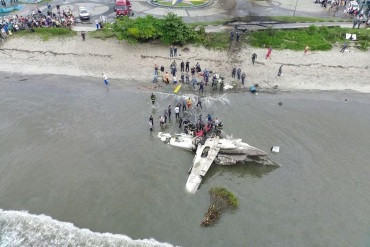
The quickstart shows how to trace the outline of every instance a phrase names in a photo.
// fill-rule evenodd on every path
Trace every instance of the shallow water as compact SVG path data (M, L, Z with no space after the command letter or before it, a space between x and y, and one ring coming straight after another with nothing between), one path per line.
M99 81L83 80L67 77L46 77L34 76L20 82L18 77L1 79L0 88L0 207L4 210L25 210L33 214L45 214L59 221L70 222L79 228L87 228L92 231L126 235L133 239L154 239L180 246L368 246L370 242L370 196L369 192L370 100L368 95L345 93L288 93L251 95L247 94L231 94L212 97L204 101L203 116L209 113L223 120L225 132L266 151L275 145L281 146L280 153L270 155L282 167L276 168L247 164L234 167L211 167L196 195L188 195L184 189L193 154L166 145L148 131L148 119L152 111L149 102L150 93L138 90L126 90L114 85L107 92ZM40 246L54 245L52 241L60 231L54 231L52 219L23 214L21 219L18 212L0 211L0 246L23 246L39 231ZM215 186L222 186L234 192L240 200L240 207L233 213L224 215L218 224L210 228L199 227L209 203L208 189ZM154 116L155 120L168 104L174 104L174 95L156 93L160 107ZM155 240L139 243L129 240L121 245L134 246L157 246ZM88 243L86 239L100 238L98 234L84 235L78 240L71 238L70 243ZM61 224L66 236L80 230ZM8 232L15 234L21 228L21 236L10 238ZM161 131L156 120L155 132ZM176 131L177 127L169 127L168 131ZM21 223L29 217L29 225Z

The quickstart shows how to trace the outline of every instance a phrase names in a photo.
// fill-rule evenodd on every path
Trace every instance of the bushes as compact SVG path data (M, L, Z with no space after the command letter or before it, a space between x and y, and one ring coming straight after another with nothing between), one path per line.
M181 45L186 43L190 41L194 41L196 37L196 33L194 29L183 22L182 18L172 13L168 13L170 14L167 14L161 25L162 31L162 35L161 39L163 43L168 43L179 44Z
M227 49L229 46L229 35L227 32L221 33L205 33L203 25L189 24L184 23L183 19L172 13L168 13L164 19L159 19L149 15L135 19L124 17L117 20L113 27L112 31L120 40L124 39L132 43L159 40L165 44L172 44L183 45L187 43L191 43L205 46L206 48L221 49ZM369 30L358 30L336 27L330 28L324 27L311 26L305 29L285 30L278 30L270 28L266 30L253 32L247 36L246 42L252 46L261 47L272 47L276 49L280 49L303 50L307 45L312 50L328 50L332 49L332 45L338 42L344 42L345 33L356 33L360 48L365 50L369 47Z
M113 27L114 32L116 32L119 39L123 39L127 40L132 43L137 42L146 42L159 39L164 43L169 44L175 44L182 45L188 42L194 41L196 37L196 33L193 28L184 23L181 17L179 17L172 13L168 13L164 19L159 19L149 15L135 19L131 19L127 17L124 17L117 20Z
M332 44L345 42L345 33L353 33L357 34L357 38L359 41L360 49L365 50L367 49L367 43L370 39L369 37L370 31L363 29L358 30L354 29L335 27L329 28L325 26L319 27L315 26L311 26L305 29L289 30L271 30L259 31L251 33L247 40L252 46L263 47L273 46L273 48L280 49L303 50L305 46L309 46L313 50L319 50L323 51L332 49Z
M270 31L260 31L252 33L248 39L249 43L253 46L262 47L266 47L270 46L277 49L281 49L302 50L308 45L312 50L330 50L332 47L331 43L326 40L321 34L320 30L315 26L311 26L307 29L291 30L276 30L272 36Z

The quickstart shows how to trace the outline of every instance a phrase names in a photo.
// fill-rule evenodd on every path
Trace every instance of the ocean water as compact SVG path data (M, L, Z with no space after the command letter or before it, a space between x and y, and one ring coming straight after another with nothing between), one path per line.
M105 90L100 80L52 76L1 76L0 87L0 246L369 246L370 226L369 166L370 126L370 97L365 94L330 92L259 94L229 94L208 96L203 99L203 109L193 113L205 116L209 113L223 121L226 134L242 139L251 145L267 151L274 145L281 146L279 154L270 154L270 158L283 166L277 168L248 163L232 167L213 166L206 175L199 190L194 195L186 194L185 185L193 154L164 144L155 136L161 129L155 120L154 134L149 132L148 119L151 114L157 120L168 105L191 95L175 96L171 94L155 92L158 99L158 109L152 109L149 98L151 92L135 87L123 88L113 82L110 90ZM209 229L199 226L209 203L208 190L215 186L223 186L236 194L240 201L239 209L223 216L219 223ZM165 131L173 133L179 130L173 118Z
M0 246L53 246L89 246L93 247L108 246L138 246L153 247L158 246L170 247L174 245L166 243L161 243L153 239L137 240L133 240L129 237L124 235L105 233L94 233L87 229L80 229L76 227L71 223L57 221L46 215L33 215L26 212L18 211L5 211L0 209Z

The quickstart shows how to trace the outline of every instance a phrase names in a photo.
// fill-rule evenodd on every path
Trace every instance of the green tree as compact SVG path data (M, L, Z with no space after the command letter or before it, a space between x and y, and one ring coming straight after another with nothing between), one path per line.
M113 26L114 31L118 33L118 38L122 40L123 39L127 40L130 42L146 42L152 40L158 39L161 35L160 28L161 20L154 17L150 15L143 17L139 17L136 19L132 19L127 17L119 18Z
M161 41L164 43L169 43L182 45L190 41L193 41L196 37L196 33L193 28L189 26L185 23L184 22L181 17L179 17L175 14L171 12L167 14L163 20L161 27L162 32Z

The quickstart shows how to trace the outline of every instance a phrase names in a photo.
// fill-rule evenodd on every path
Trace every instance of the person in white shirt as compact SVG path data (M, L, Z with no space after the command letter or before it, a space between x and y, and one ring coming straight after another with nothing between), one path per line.
M177 105L174 109L175 114L175 118L178 119L179 117L179 113L180 109Z
M102 74L104 81L104 83L108 91L108 78L103 72Z

